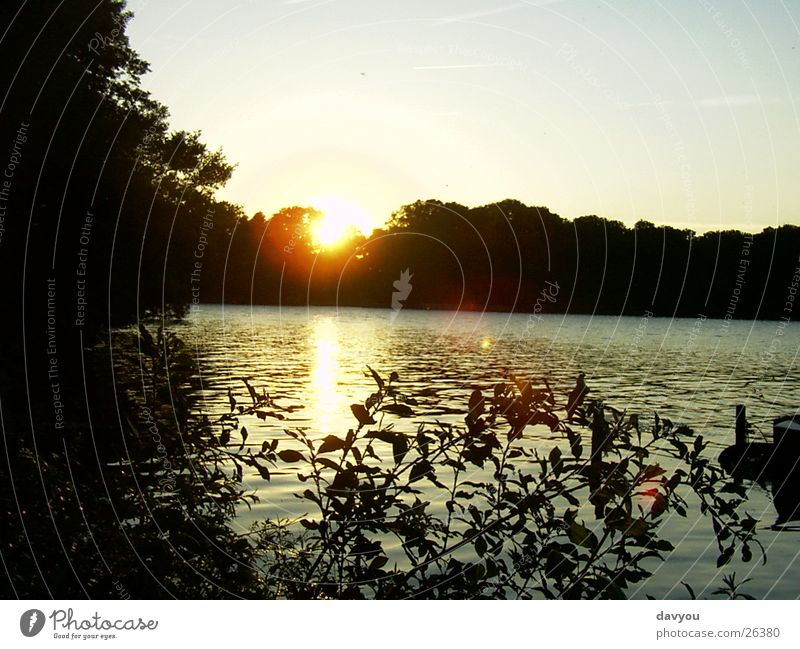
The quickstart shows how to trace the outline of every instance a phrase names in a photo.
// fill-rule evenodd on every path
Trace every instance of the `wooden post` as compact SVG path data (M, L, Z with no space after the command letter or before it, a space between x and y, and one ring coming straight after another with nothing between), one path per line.
M746 409L745 405L740 404L736 406L735 435L735 446L746 446L748 443Z

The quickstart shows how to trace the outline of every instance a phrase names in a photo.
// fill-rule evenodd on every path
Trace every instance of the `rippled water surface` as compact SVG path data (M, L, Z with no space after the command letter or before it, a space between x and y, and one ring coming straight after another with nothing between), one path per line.
M505 369L533 378L547 378L563 399L573 386L578 372L584 372L592 395L618 408L641 413L652 413L685 423L712 441L714 454L733 441L734 405L744 403L758 432L770 438L772 417L795 413L800 402L798 360L800 349L800 326L788 323L596 316L534 316L508 314L338 308L226 307L203 305L174 329L195 349L203 379L204 408L211 413L227 411L227 388L242 391L241 377L249 377L282 405L303 405L286 421L246 422L253 442L285 436L284 427L306 427L314 435L344 432L355 424L348 405L363 401L375 386L365 369L368 364L383 375L397 371L404 391L413 394L431 387L438 398L421 402L416 419L399 421L402 430L415 430L417 421L443 420L461 423L471 389L493 385ZM667 535L678 548L645 585L632 591L631 596L686 597L683 580L707 594L721 583L715 565L716 551L707 521L691 513L687 519L672 517ZM740 564L725 569L753 579L744 590L760 597L795 598L800 594L800 532L763 530L759 536L768 549L768 565ZM299 484L293 475L277 476L270 484L253 475L246 479L261 501L251 511L240 514L242 526L264 516L296 517L306 512L302 502L290 496ZM776 519L768 491L754 484L746 509L767 527Z

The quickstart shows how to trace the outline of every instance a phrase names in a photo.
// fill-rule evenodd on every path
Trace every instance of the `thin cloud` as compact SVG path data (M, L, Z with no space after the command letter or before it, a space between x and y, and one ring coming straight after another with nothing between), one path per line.
M623 107L627 109L653 107L664 107L668 106L685 107L689 107L698 106L711 108L749 106L764 103L764 99L757 95L734 95L711 97L703 99L686 101L666 100L658 99L658 100L638 102L626 102Z
M623 107L627 109L637 108L644 107L661 107L670 105L674 105L676 102L672 100L651 100L653 101L631 102L624 102Z
M499 67L499 64L489 63L477 63L475 64L463 64L441 65L416 66L412 69L419 70L435 70L454 69L477 68L484 68Z
M565 0L523 0L514 4L490 9L474 11L441 18L436 22L445 23L468 21L513 11L517 9L528 7L539 7L562 2Z
M436 22L445 23L468 21L504 13L528 6L527 3L518 3L501 7L465 13L441 18Z
M741 95L731 95L715 97L703 99L698 102L701 106L708 107L732 107L753 105L762 103L762 99L759 95L746 94Z

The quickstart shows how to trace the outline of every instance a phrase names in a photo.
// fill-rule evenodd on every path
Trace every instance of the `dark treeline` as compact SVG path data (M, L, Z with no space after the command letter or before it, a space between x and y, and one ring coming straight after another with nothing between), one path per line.
M556 312L670 316L775 319L790 315L798 281L800 227L768 228L756 235L735 231L710 232L699 236L691 230L657 226L642 220L631 229L619 222L590 215L567 221L543 207L528 206L514 199L475 208L433 200L417 202L395 211L386 228L327 250L316 249L308 227L318 215L309 208L285 208L268 220L262 215L219 222L208 233L206 251L194 297L200 301L272 304L336 304L353 306L390 307L394 281L409 268L413 289L404 305L412 308L483 309L526 312Z
M180 310L199 226L207 212L240 216L239 208L213 199L214 192L231 176L232 168L219 151L208 150L197 133L171 130L167 109L140 86L148 66L130 46L125 30L131 16L121 0L78 0L57 5L41 0L4 2L0 8L0 23L3 27L0 96L0 261L5 279L2 362L3 407L6 418L42 419L40 429L54 431L54 424L85 422L92 389L110 399L111 376L86 384L82 351L104 340L102 333L115 325L129 325L145 314ZM39 443L46 449L50 439L60 446L60 435L43 435Z
M0 413L4 458L0 465L0 597L226 596L228 579L240 582L228 563L244 542L226 526L237 496L222 492L225 482L211 464L188 469L192 440L176 409L157 408L158 403L177 403L178 394L143 395L144 371L157 375L159 362L143 362L129 339L127 351L112 345L111 327L133 323L139 316L180 309L192 256L175 251L192 250L206 213L239 215L238 208L212 198L233 171L220 152L210 151L196 134L171 129L167 109L140 87L147 65L130 46L124 30L130 18L123 2L111 0L30 1L12 0L0 3L0 253L4 281L0 385ZM170 470L179 477L168 494L151 466L168 453Z

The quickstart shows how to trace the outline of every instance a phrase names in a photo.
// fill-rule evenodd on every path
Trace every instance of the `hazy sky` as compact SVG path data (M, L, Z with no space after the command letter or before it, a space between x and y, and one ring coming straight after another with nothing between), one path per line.
M133 46L153 65L144 85L170 108L174 127L202 131L208 144L221 147L238 168L221 196L243 205L249 214L330 197L358 204L378 223L403 204L432 197L476 206L508 198L545 206L566 217L596 214L633 224L638 218L706 230L729 226L759 231L763 226L800 221L800 1L674 0L670 1L498 0L139 0L128 2L135 15L129 30Z

